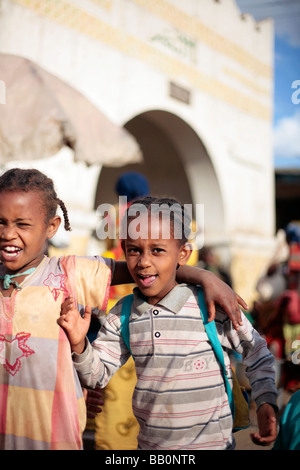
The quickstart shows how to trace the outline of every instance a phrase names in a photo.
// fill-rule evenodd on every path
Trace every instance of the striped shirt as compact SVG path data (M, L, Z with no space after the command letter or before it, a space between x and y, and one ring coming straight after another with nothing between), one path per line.
M10 297L4 297L0 292L0 450L73 450L82 448L82 435L86 422L86 408L81 386L73 364L70 346L67 335L57 322L63 301L68 295L72 294L79 310L88 303L96 314L106 309L113 263L98 256L94 258L67 256L58 259L45 257L33 273L26 277L21 284L21 289L14 289Z
M232 417L222 376L221 370L207 337L198 306L198 286L178 285L157 304L153 306L145 302L137 288L134 291L134 299L129 323L130 335L130 347L135 360L137 383L134 391L132 404L134 413L140 425L138 444L140 449L156 450L197 449L228 449L234 446L232 431ZM228 317L221 311L216 312L216 324L220 341L224 348L224 357L230 382L232 382L230 363L226 348L234 350L242 354L252 389L252 396L258 406L266 402L276 405L277 392L275 385L274 359L268 349L265 341L253 328L249 321L243 315L243 325L237 332ZM92 345L87 342L87 347L81 355L74 355L75 366L83 382L93 387L98 383L101 387L105 386L117 369L125 363L130 355L120 334L120 315L122 303L122 298L109 313L106 321Z

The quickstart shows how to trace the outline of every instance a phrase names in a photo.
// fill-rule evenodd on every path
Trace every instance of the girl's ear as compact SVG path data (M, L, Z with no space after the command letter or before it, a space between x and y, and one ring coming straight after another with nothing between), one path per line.
M61 219L60 216L55 216L51 219L50 220L48 226L48 233L47 238L50 239L55 235L61 223Z
M185 265L188 261L191 255L193 250L192 245L191 243L186 243L180 247L180 249L178 259L178 265L181 266Z

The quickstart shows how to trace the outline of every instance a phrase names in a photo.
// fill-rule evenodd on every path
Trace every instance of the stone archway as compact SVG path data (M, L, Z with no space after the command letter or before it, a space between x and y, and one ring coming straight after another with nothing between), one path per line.
M191 126L174 114L159 110L152 110L138 115L129 121L125 126L136 138L143 152L144 160L143 164L133 164L118 168L105 167L101 170L96 197L95 206L105 202L116 203L118 199L114 188L119 175L126 171L138 171L146 176L150 185L151 193L155 195L167 195L176 198L185 204L193 204L194 210L197 204L204 204L204 222L205 242L212 244L220 244L226 242L223 204L218 179L211 159L203 143Z

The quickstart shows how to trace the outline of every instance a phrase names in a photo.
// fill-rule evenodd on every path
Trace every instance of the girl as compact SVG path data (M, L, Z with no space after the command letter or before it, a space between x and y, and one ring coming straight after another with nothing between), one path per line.
M46 243L56 234L61 221L56 211L59 204L63 212L66 231L70 229L67 211L62 201L58 199L51 180L37 170L12 169L0 176L0 388L0 449L82 449L82 435L86 420L86 409L81 386L73 366L69 342L64 330L57 324L62 302L71 294L79 311L87 304L91 305L94 313L105 312L110 284L133 282L124 263L117 263L101 257L81 257L69 256L58 258L45 256ZM245 303L226 286L210 274L195 268L188 268L182 275L183 279L192 277L194 282L207 285L207 300L214 311L213 301L223 304L228 311L238 310L238 301L245 307ZM217 288L212 280L218 283Z

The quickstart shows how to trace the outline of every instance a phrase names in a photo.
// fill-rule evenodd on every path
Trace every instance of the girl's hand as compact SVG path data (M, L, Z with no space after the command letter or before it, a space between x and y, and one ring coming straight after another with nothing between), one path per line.
M216 305L217 303L229 317L235 329L238 330L240 325L242 325L240 306L244 309L248 311L248 306L242 298L231 289L231 287L221 280L211 272L205 270L205 276L202 272L202 285L209 318L209 322L215 319Z
M87 410L87 417L90 418L95 418L97 414L101 413L102 411L102 407L104 404L102 393L100 387L96 387L95 389L83 389L83 393L85 398Z
M61 313L59 318L57 321L60 326L66 331L67 336L68 336L72 351L80 354L84 351L85 345L85 338L88 332L90 324L91 318L91 307L87 305L85 309L84 316L82 317L77 309L73 300L70 296L62 303L61 308Z
M177 282L183 282L202 286L204 294L206 306L208 311L209 321L215 320L216 305L219 305L225 312L231 320L235 329L238 330L239 326L242 325L240 306L247 311L248 307L244 300L231 289L232 288L211 272L207 270L192 266L181 266L177 272Z

